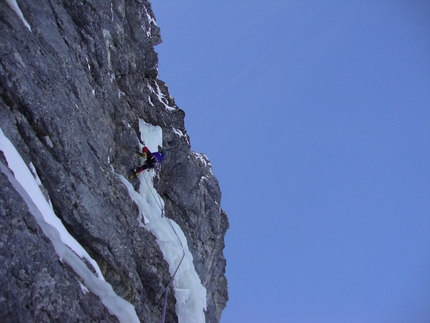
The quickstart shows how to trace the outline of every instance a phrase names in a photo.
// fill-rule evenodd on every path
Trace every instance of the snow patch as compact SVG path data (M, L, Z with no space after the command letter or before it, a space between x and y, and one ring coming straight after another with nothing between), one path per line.
M148 96L148 101L151 106L154 107L154 103L153 105L152 100L150 96Z
M149 14L147 9L144 5L144 8L147 18L149 22L149 23L153 23L156 27L157 25L157 24L154 18L149 15L151 14Z
M91 71L91 67L89 63L88 57L86 55L85 59L86 58L87 67L89 71Z
M20 9L18 5L16 0L6 0L6 1L11 8L12 8L21 20L25 26L25 28L26 26L31 33L32 31L30 26L24 17L21 10Z
M204 175L205 176L201 176L200 181L201 182L206 180L209 181L212 179L208 176Z
M185 137L185 134L180 130L176 128L172 128L173 132L179 136L180 137Z
M190 145L190 143L188 139L188 136L181 131L181 130L176 128L172 128L173 132L180 137L186 138L185 139L188 145Z
M157 97L159 102L160 102L165 106L166 110L171 111L175 111L176 109L177 108L168 105L168 101L166 97L161 91L159 87L158 83L155 82L156 89L155 89L150 85L148 83L148 87L152 93L154 93Z
M207 167L207 166L211 168L212 166L208 158L205 154L194 152L191 153L200 161L203 166Z
M208 168L211 175L212 174L213 176L212 167L212 166L208 158L205 154L194 152L191 153L199 160L199 161L202 165L203 166Z
M151 24L157 26L155 19L149 14L147 9L144 5L144 9L147 17L148 23L148 27L146 31L146 36L149 38L151 35L152 31ZM144 26L141 26L142 29L145 30Z
M45 235L49 238L60 260L66 262L82 279L86 287L99 297L101 301L111 314L116 316L121 323L131 322L138 323L139 321L133 305L129 303L117 295L113 290L111 285L105 281L98 265L88 254L85 250L68 232L46 200L39 187L38 181L33 176L18 152L0 128L0 149L4 155L12 172L4 165L0 161L0 168L2 172L6 174L10 182L18 193L20 194L28 206ZM88 268L81 258L85 258L91 265L95 271L97 276Z

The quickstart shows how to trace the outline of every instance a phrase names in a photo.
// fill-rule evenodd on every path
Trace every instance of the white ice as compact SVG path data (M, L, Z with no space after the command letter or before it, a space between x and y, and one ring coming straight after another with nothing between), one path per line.
M206 309L206 290L196 272L193 262L193 257L189 250L186 238L181 228L172 220L163 215L164 202L153 186L153 178L155 174L153 170L149 171L145 170L138 176L141 183L139 193L135 192L132 186L124 177L120 176L121 179L126 186L131 197L137 204L141 213L138 220L142 223L142 218L145 219L145 228L153 233L166 261L168 262L171 276L177 271L173 283L175 297L177 301L176 306L176 313L180 323L200 323L205 322L204 310ZM141 135L141 139L150 151L157 151L157 147L162 145L162 128L149 124L140 119L139 122L139 128ZM178 266L184 254L185 256L180 266Z
M37 182L13 145L0 129L0 149L7 155L6 157L8 161L9 167L14 173L15 177L20 184L24 187L36 206L42 214L45 221L57 229L60 235L61 241L74 251L79 256L88 260L89 261L100 278L104 280L102 273L96 262L92 259L86 251L68 232L62 223L58 218L44 197Z
M150 37L152 32L151 23L153 23L156 27L157 25L155 19L150 16L145 6L144 7L144 8L149 24L147 27L146 32L147 37ZM145 30L145 28L142 24L141 28L144 30Z
M147 16L147 18L150 24L151 23L153 23L156 27L157 25L155 19L150 16L147 10L146 6L145 5L144 9Z
M148 103L153 107L154 107L154 103L153 105L152 100L150 96L148 96Z
M8 4L15 12L21 20L25 26L29 29L30 33L32 31L30 26L24 17L21 10L20 9L18 5L16 0L6 0L6 1Z
M86 287L99 297L102 302L111 314L116 316L121 323L127 323L129 322L138 323L139 321L133 305L123 299L116 294L109 283L105 282L99 267L96 262L92 259L78 242L70 235L47 202L40 189L38 183L13 145L0 128L0 149L3 153L12 172L1 163L0 164L1 171L7 175L10 182L25 201L44 233L51 241L57 254L61 260L67 263L82 279ZM83 257L88 260L97 273L97 277L82 260Z

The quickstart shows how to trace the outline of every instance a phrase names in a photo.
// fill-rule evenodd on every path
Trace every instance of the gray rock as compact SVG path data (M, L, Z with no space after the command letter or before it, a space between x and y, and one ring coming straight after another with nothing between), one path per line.
M72 271L68 270L56 257L51 256L56 254L51 243L43 234L33 216L7 179L5 174L0 173L0 260L1 264L0 317L1 322L103 322L117 322L116 318L110 315L96 296L90 293L85 294L81 291L80 286Z
M19 1L19 6L32 31L27 28L5 1L0 2L0 127L17 149L27 164L33 163L56 212L68 230L98 263L105 277L117 294L134 305L141 322L158 322L162 313L154 307L170 277L168 267L152 234L137 225L138 208L131 200L125 187L111 169L125 176L139 162L134 153L138 151L138 118L163 128L163 146L169 154L156 181L156 189L166 202L165 213L180 225L187 238L197 272L207 290L206 322L218 322L228 299L223 251L225 233L228 228L228 218L220 207L221 191L207 158L191 151L184 123L185 113L177 107L165 83L158 79L158 57L153 47L161 42L160 29L153 22L154 17L148 0L124 1L58 1ZM4 174L0 173L1 196L0 282L3 287L0 296L0 322L116 322L94 294L83 294L73 271L59 261L50 242L43 234L22 199L8 182ZM177 322L174 297L172 292L168 299L166 322ZM158 100L157 91L163 94L163 103Z

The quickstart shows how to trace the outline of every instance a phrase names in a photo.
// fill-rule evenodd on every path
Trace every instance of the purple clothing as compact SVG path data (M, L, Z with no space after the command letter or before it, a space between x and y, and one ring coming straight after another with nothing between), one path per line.
M152 152L153 157L154 155L157 160L157 162L161 163L164 159L164 158L163 154L158 152L154 152L153 154Z

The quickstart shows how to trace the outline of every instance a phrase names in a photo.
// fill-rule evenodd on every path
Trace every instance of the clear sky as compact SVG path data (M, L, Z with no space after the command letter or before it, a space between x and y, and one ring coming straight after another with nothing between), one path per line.
M231 227L226 236L227 275L230 299L221 319L222 323L287 322L296 323L429 323L430 316L430 1L399 0L385 1L353 1L153 0L152 4L164 43L158 46L160 78L166 82L179 107L186 112L185 126L191 138L192 150L208 155L223 192L222 206L229 216Z

